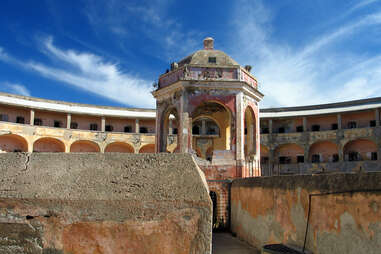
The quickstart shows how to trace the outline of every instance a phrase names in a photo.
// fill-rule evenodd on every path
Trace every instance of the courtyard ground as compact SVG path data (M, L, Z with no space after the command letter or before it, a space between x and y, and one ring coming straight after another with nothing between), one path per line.
M229 233L213 233L213 246L212 244L213 250L212 254L259 254L260 252L252 247L246 243L234 237Z

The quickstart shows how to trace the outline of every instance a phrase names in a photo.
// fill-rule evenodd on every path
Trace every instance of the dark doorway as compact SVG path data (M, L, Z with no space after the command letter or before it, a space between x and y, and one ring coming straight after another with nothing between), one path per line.
M213 230L217 228L218 227L217 222L217 194L215 192L211 191L210 192L210 197L213 203Z

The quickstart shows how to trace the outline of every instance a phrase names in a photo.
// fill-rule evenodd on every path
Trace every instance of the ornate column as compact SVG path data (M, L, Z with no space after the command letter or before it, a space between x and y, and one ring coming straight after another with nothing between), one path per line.
M342 120L340 112L338 115L337 113L337 121L338 129L341 130L342 128Z
M67 127L65 128L70 129L71 127L71 115L69 112L67 115Z
M34 125L35 112L32 108L30 111L30 125Z
M105 130L106 120L104 116L102 116L101 123L101 131L104 132L105 132Z
M241 92L236 95L236 159L237 161L244 160L244 122L243 101L243 93Z
M303 132L307 132L308 131L307 122L307 118L305 117L303 117Z
M139 119L136 119L135 122L135 133L139 133L140 127L139 123Z

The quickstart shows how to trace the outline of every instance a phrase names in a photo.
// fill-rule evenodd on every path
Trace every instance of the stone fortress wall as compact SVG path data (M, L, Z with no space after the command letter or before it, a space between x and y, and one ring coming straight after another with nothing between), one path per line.
M289 246L296 246L300 251L305 245L305 249L317 254L340 253L352 254L361 253L375 254L380 253L381 243L381 172L366 173L344 173L309 175L280 176L238 179L234 180L231 187L231 230L239 237L259 249L268 244L277 244L282 243Z
M9 153L0 155L0 172L1 176L0 195L0 253L61 254L67 253L86 254L102 253L123 254L180 254L184 253L201 254L211 254L211 220L212 208L205 177L190 154L120 154L78 153L74 154L56 153Z

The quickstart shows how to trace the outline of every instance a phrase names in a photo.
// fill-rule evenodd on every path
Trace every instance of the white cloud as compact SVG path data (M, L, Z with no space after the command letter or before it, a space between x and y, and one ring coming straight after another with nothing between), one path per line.
M53 44L53 40L50 38L41 42L44 52L52 58L61 67L57 67L37 62L26 61L13 58L7 62L13 63L28 69L34 71L43 76L50 79L59 81L71 86L87 91L112 100L126 105L130 105L138 107L155 107L153 96L150 93L152 88L151 86L152 82L136 77L121 71L117 64L108 62L101 57L90 53L83 53L72 50L63 50L57 47ZM3 61L7 61L5 58Z
M161 58L165 61L172 61L180 56L188 54L200 47L200 41L204 34L200 31L184 28L181 21L177 19L168 11L174 1L166 0L140 1L136 4L127 1L117 0L100 1L87 1L87 5L85 9L85 14L89 22L93 27L96 34L103 30L109 31L120 38L120 48L125 51L123 40L130 39L135 40L139 40L136 35L150 42L143 46L150 49L145 52L156 57Z
M0 84L0 90L4 92L16 94L26 96L30 96L30 92L24 85L12 83L6 82L4 82Z
M238 43L237 47L241 51L233 53L242 64L254 63L253 72L257 77L261 85L261 91L266 95L262 106L267 107L307 105L364 98L381 95L381 76L380 72L381 56L375 55L370 60L367 56L345 51L345 47L334 47L341 44L345 45L346 40L353 41L353 35L370 26L381 24L381 13L374 13L348 23L342 24L338 27L330 31L317 34L315 40L305 42L306 47L296 47L289 44L273 43L271 30L272 14L262 1L257 0L253 2L240 2L237 6L246 6L244 10L240 7L236 10L235 17L237 32L234 39Z

